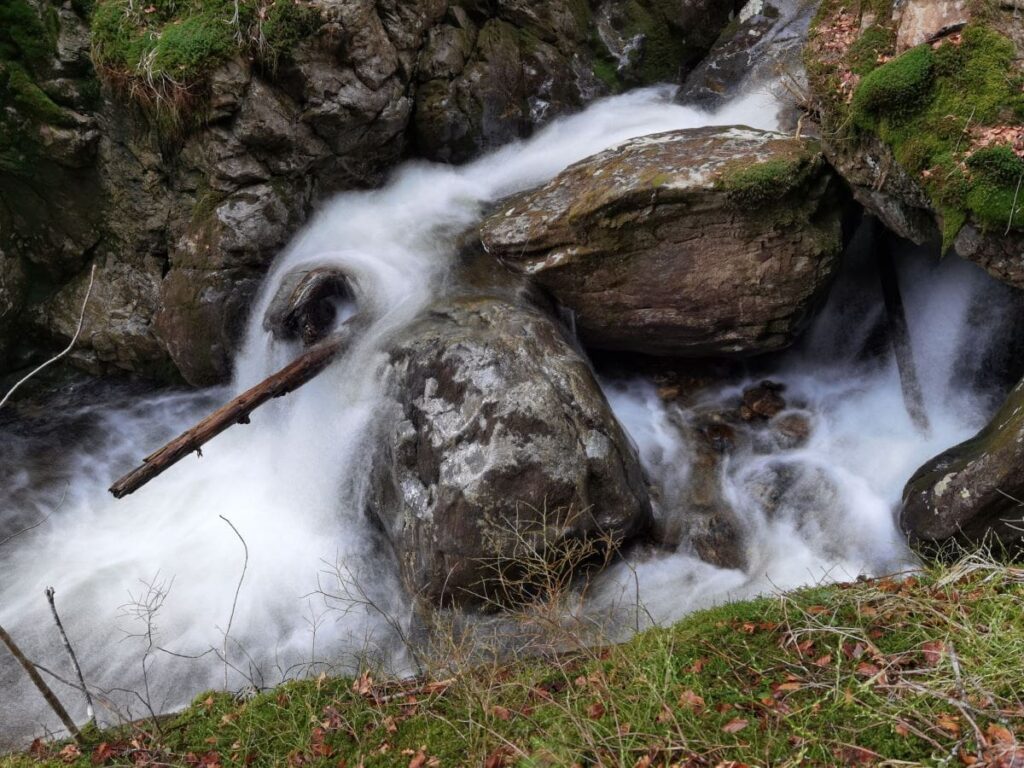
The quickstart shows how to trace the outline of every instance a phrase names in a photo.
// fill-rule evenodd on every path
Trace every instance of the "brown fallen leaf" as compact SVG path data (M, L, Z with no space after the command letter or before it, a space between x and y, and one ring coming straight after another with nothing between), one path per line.
M511 712L508 708L498 705L492 706L492 714L499 719L503 721L508 721L511 717Z
M694 711L700 711L704 709L705 705L705 699L691 690L687 689L680 693L679 698L679 703L680 707Z
M739 718L735 718L722 727L722 731L729 734L734 734L739 732L746 728L749 723L747 720Z
M986 729L985 734L991 742L1002 744L1015 744L1015 739L1013 733L1005 727L996 723L992 723Z
M606 711L605 705L599 701L594 703L586 710L586 714L589 719L596 720L600 719L605 715Z

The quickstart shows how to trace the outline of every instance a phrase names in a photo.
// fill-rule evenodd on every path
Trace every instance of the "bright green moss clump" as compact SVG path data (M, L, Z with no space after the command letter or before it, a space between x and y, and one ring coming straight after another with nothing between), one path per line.
M911 113L929 98L933 77L934 56L929 46L919 46L890 62L872 71L864 77L855 93L852 106L855 121L860 125L871 125L879 116L896 117Z
M150 5L126 0L97 0L92 16L92 39L94 60L108 75L129 80L158 96L197 90L212 69L237 55L249 55L271 69L300 42L315 31L319 23L318 13L306 4L288 0L257 3L252 0L239 0L237 8L232 0L154 0Z
M755 207L770 205L783 199L806 180L810 166L804 158L778 158L728 171L720 179L719 186L728 191L730 198L741 205Z
M1024 114L1023 79L1015 66L1016 50L1011 40L993 29L977 24L965 28L959 42L947 41L934 50L928 45L919 46L866 74L855 91L850 108L852 121L858 131L875 134L889 145L903 168L920 180L942 220L944 244L948 249L962 225L970 219L983 228L1024 227L1024 215L1018 209L1024 201L1018 190L1024 163L1009 146L976 148L975 133L986 126L1019 124Z

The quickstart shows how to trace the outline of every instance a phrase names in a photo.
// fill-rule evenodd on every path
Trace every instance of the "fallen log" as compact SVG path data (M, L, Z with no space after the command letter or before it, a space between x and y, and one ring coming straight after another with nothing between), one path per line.
M232 400L188 430L143 460L143 464L115 482L108 490L118 499L131 494L189 454L194 452L202 456L201 448L207 442L233 425L249 423L249 416L254 410L272 399L283 396L302 386L324 370L342 350L350 337L349 333L339 332L312 346L287 366Z

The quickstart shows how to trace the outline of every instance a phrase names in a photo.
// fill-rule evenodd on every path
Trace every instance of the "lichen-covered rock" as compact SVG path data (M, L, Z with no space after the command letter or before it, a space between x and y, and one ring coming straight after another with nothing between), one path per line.
M542 188L508 200L480 228L485 248L513 269L528 274L573 313L583 343L595 348L677 356L747 355L784 348L797 336L836 269L841 246L840 203L833 177L816 143L742 127L684 130L636 139L575 164Z
M896 52L900 53L921 44L935 39L943 34L961 29L969 22L972 14L968 3L964 0L908 0L898 8L898 19L896 39Z
M649 498L635 450L615 419L589 367L555 323L538 310L497 298L471 297L446 301L430 308L390 345L387 378L397 409L392 428L382 437L382 454L375 460L368 507L396 551L402 576L410 592L431 604L475 604L499 591L492 583L499 571L512 567L523 542L532 542L541 550L575 538L607 536L622 543L642 534L652 522Z
M953 541L970 544L985 542L1011 550L1024 548L1024 408L1024 381L1015 387L991 422L973 438L940 454L919 469L905 487L900 518L901 527L911 540L922 545L941 545Z

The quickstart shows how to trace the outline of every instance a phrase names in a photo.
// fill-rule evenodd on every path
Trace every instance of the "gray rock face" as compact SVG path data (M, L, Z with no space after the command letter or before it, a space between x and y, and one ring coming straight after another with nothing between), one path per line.
M17 153L4 151L0 171L0 233L5 285L14 286L24 274L33 274L32 306L24 313L5 312L0 328L8 337L47 340L55 348L65 340L72 301L92 263L100 264L104 281L118 273L127 288L96 291L95 332L84 336L75 361L94 372L130 371L160 378L176 372L195 386L224 380L260 276L317 202L338 191L375 186L410 151L437 160L461 161L491 147L528 134L541 124L617 87L594 76L595 62L608 60L591 7L571 0L456 2L445 0L312 0L322 19L321 28L282 56L273 72L257 68L246 58L228 62L209 74L205 114L182 136L162 133L152 116L110 85L99 83L91 65L89 28L69 4L58 11L59 29L51 59L36 66L31 75L55 103L56 115L32 116L5 109L2 129L17 128ZM636 19L661 18L660 0L638 0L628 5ZM5 286L6 304L19 305L30 294ZM684 8L725 7L724 0L690 0ZM41 20L48 5L36 1Z
M900 522L905 533L918 544L939 545L952 541L973 544L985 541L1014 550L1024 549L1024 448L1024 381L1015 387L991 422L973 438L935 457L919 469L905 487Z
M747 355L784 348L798 335L835 271L841 246L840 207L833 179L816 143L740 127L685 130L637 139L576 164L538 190L511 199L481 225L484 247L513 269L529 275L574 314L580 338L590 347L674 356Z
M720 108L731 98L756 90L777 89L780 76L798 85L805 79L801 54L816 6L796 0L748 0L735 19L721 34L710 51L687 77L678 95L680 103L691 104L710 111ZM786 114L786 118L795 126L796 116Z
M616 421L586 362L545 314L500 298L457 298L431 308L395 340L389 351L388 378L398 403L392 430L382 438L383 454L375 462L369 506L396 550L402 576L410 592L431 604L477 604L494 594L497 571L513 565L525 542L542 551L567 540L608 535L621 543L646 532L651 522L651 508L636 452Z

